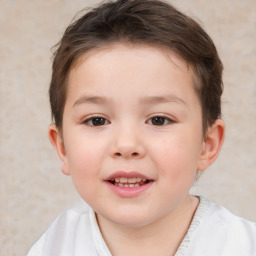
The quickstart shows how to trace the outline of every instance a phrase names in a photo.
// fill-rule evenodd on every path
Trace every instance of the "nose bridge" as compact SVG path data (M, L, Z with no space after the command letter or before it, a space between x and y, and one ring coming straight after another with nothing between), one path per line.
M144 156L145 152L142 141L142 137L138 126L133 123L129 122L125 122L116 127L116 129L114 134L113 149L112 153L114 157L135 158L139 158Z

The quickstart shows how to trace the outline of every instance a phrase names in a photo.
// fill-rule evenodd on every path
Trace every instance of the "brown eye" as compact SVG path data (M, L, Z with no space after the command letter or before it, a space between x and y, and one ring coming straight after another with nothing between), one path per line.
M149 123L156 126L161 126L166 125L172 122L172 120L168 118L160 116L156 116L154 117L153 117L149 119Z
M100 126L105 124L106 120L103 118L93 118L92 120L92 124L95 126Z
M94 117L86 120L85 121L84 123L90 126L102 126L110 123L107 120L107 119L100 117Z

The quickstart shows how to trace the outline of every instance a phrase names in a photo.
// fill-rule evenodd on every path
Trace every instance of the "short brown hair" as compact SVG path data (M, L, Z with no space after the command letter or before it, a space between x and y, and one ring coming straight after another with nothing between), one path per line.
M52 118L58 128L62 128L63 113L66 99L67 85L67 79L70 70L75 61L84 54L90 50L115 42L127 42L135 44L139 44L152 45L166 48L182 57L194 71L195 81L195 88L201 102L203 119L203 126L204 132L210 126L221 116L221 95L223 90L222 75L223 67L215 46L212 40L197 22L179 11L171 5L159 0L119 0L115 1L108 1L91 10L70 25L66 30L62 38L54 55L52 70L52 77L49 92L52 114Z

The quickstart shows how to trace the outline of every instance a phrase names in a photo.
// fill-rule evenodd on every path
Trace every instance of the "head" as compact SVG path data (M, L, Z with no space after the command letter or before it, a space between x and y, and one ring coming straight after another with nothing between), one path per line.
M127 0L106 3L86 14L67 28L55 54L50 94L52 113L55 124L51 125L49 131L50 138L62 162L62 171L71 176L76 187L81 196L100 216L119 224L131 226L139 226L151 223L170 213L183 202L195 178L197 170L204 170L216 159L222 143L224 127L220 119L220 98L222 91L222 83L221 78L222 66L212 41L197 23L163 2L152 0L140 0L132 1Z
M94 49L99 49L102 47L118 42L128 43L138 45L150 45L169 50L182 58L193 71L194 81L194 88L201 104L202 112L202 124L204 133L221 115L222 73L223 67L214 44L211 39L198 23L180 12L172 6L162 1L148 0L120 0L112 2L108 2L92 10L71 24L66 30L59 44L54 57L52 72L52 78L49 93L53 120L58 128L62 128L63 113L67 95L68 82L67 82L70 71L77 61L85 54Z

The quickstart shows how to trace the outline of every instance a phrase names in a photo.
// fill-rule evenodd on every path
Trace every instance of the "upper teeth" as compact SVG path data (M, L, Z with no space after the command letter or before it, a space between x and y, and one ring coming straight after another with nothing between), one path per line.
M145 182L146 180L147 179L137 178L129 178L121 177L119 178L115 178L115 182L126 183L137 183L142 181Z

